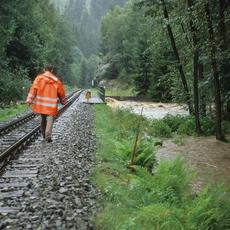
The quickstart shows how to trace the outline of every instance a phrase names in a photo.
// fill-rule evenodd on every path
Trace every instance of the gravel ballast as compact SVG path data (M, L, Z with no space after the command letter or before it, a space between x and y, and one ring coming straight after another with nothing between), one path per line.
M25 151L21 157L31 155L33 159L38 158L39 172L35 179L34 177L23 179L23 182L30 184L23 189L23 196L18 198L0 202L7 202L3 205L9 205L10 201L16 207L21 208L18 212L0 216L0 229L78 229L83 230L97 229L92 225L91 220L96 211L96 200L99 194L90 182L91 171L95 163L94 156L94 152L96 141L92 131L92 123L93 117L90 105L76 102L56 121L53 130L53 143L46 143L40 138ZM22 178L16 178L15 182L22 182Z

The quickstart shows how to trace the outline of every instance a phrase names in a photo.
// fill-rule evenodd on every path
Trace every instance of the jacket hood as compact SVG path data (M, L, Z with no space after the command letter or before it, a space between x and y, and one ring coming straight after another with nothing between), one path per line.
M43 78L46 82L51 84L58 81L58 78L50 72L49 71L46 71L41 75L45 77Z

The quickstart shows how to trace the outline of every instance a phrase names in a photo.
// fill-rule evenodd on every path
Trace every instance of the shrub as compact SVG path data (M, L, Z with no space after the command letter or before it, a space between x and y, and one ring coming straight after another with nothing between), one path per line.
M24 76L27 76L27 72L25 70L21 69L15 70L15 73L12 73L3 69L0 73L0 103L6 104L10 104L12 102L16 102L20 100L24 100L27 95L27 89L29 85L29 80Z
M187 116L177 115L175 116L171 115L167 115L161 120L164 122L172 129L172 132L174 132L180 135L196 135L195 118L192 116ZM215 132L215 125L214 120L209 117L201 117L200 120L202 130L204 135L213 135ZM230 129L229 125L225 122L223 122L224 131L230 130Z
M191 172L188 171L184 163L183 159L178 157L173 161L161 160L161 161L155 173L154 178L155 182L159 187L160 190L169 195L168 198L174 198L167 201L180 201L189 188L189 183L192 176Z
M173 210L172 211L170 207L165 204L153 204L148 206L147 206L140 209L137 214L136 221L138 227L139 225L139 229L151 230L155 229L168 230L177 230L184 229L179 219L175 213L177 212Z
M132 111L128 109L116 109L112 116L114 124L115 124L120 127L120 132L119 136L126 139L127 135L128 137L127 132L133 132L135 133L137 129L137 125L141 122L142 126L145 121L145 119L144 118L130 112Z
M215 125L214 120L210 119L212 118L207 117L203 117L199 120L201 121L201 125L203 132L204 135L211 135L215 134Z
M222 124L223 130L225 133L229 133L230 131L230 122L226 121L223 121Z
M190 229L199 230L207 229L214 230L225 230L230 229L230 198L229 193L225 192L228 191L221 185L215 186L210 189L206 187L191 203L188 209L187 218L187 222Z
M181 124L185 122L188 117L182 116L183 115L178 115L174 116L174 115L167 114L162 120L172 129L172 132L176 132L178 129L180 125Z
M167 123L166 123L162 120L157 120L153 122L151 128L150 127L150 132L151 132L153 136L160 137L171 137L172 133L172 129L169 127Z
M138 165L142 166L148 169L149 172L152 172L152 170L156 163L156 160L154 152L154 143L152 143L148 141L142 141L138 147L138 150L136 155L135 164Z
M186 119L185 122L180 124L178 128L177 133L180 135L196 135L196 131L194 118L188 118L190 119Z

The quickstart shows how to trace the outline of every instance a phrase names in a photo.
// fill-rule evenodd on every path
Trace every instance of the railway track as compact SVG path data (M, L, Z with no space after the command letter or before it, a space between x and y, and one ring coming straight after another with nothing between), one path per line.
M7 164L14 155L22 149L23 149L25 145L26 145L38 135L40 131L40 121L40 117L33 113L30 113L26 115L9 123L0 128L0 171L2 171L3 167ZM67 102L65 106L63 106L59 109L59 113L58 116L67 108L71 105L74 100L80 95L80 92L76 93L77 94L71 93L67 98Z
M0 127L0 137L8 133L18 127L24 124L25 123L26 123L36 117L37 115L32 112L29 113L24 116L14 120L8 123L1 126ZM67 100L73 96L74 92L68 95L66 99L67 99Z
M41 148L40 144L36 144L36 142L29 146L25 149L25 146L36 138L40 132L39 117L35 116L32 120L30 119L26 123L22 124L23 123L18 124L17 128L1 137L0 138L0 147L1 145L0 154L1 173L0 180L0 223L1 221L1 215L5 215L17 213L18 211L22 209L20 198L25 195L26 188L31 187L31 182L38 174L39 168L43 163L48 156L41 152ZM72 103L78 99L82 91L80 91L70 96L65 106L62 106L59 110L58 116L56 118L62 114ZM23 154L17 154L24 148ZM36 152L36 154L31 154L31 152ZM11 128L7 129L10 130Z

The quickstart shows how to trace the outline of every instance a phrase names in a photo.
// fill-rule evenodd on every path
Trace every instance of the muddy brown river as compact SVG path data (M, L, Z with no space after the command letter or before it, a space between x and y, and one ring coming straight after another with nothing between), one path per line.
M182 139L183 145L179 146L170 139L164 141L162 147L158 149L157 154L157 159L163 158L170 159L174 158L178 155L183 156L186 161L187 165L197 174L196 179L193 183L193 190L199 190L204 185L208 183L223 182L230 188L230 144L222 142L216 140L214 136L208 137L187 137Z
M187 110L184 107L174 103L161 103L145 102L125 101L118 101L114 99L110 98L106 98L107 105L108 105L113 108L121 108L128 109L132 110L133 113L140 114L141 112L142 106L143 108L143 116L150 119L160 119L167 115L167 114L176 115L178 114L183 115L187 115L189 114Z
M176 145L172 139L167 139L163 141L163 146L158 149L157 154L157 159L160 160L161 158L172 159L179 155L179 156L183 156L189 168L193 170L197 175L195 180L193 183L193 190L199 190L203 185L214 182L224 182L226 186L230 188L230 143L226 143L222 142L216 140L214 136L208 137L184 137L182 140L182 145ZM176 104L166 103L137 102L131 101L118 101L107 97L107 103L110 107L115 108L120 108L131 109L135 114L140 114L141 109L143 106L143 116L144 116L150 119L159 119L164 117L167 113L174 115L179 114L184 115L188 115L188 111L182 106Z

